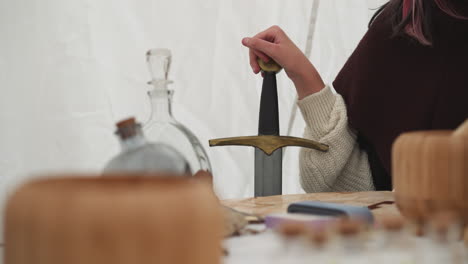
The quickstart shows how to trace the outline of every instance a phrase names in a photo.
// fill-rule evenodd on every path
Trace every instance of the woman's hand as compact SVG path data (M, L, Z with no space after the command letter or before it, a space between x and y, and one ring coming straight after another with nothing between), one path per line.
M255 74L257 74L261 71L257 61L257 57L267 63L271 58L284 68L288 76L295 84L299 99L301 99L311 94L319 91L325 87L325 85L319 74L311 63L302 52L289 38L279 26L273 26L268 29L258 34L251 38L245 38L242 40L242 44L249 48L250 64Z

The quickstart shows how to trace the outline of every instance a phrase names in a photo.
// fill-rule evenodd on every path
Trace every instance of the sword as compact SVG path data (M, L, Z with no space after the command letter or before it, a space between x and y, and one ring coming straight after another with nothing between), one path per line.
M275 150L270 156L259 149L255 148L255 176L254 191L255 197L277 195L282 193L282 148ZM267 135L279 136L279 112L277 91L276 72L263 70L264 77L262 86L262 90L260 104L259 117L258 136Z
M260 104L259 117L258 136L254 136L214 139L208 141L211 147L218 146L239 145L256 147L255 152L255 156L254 193L255 197L277 195L282 194L282 147L289 146L299 146L318 150L324 152L328 151L328 146L324 144L310 140L301 138L280 136L279 129L279 114L276 75L282 68L272 60L268 63L258 60L264 76Z

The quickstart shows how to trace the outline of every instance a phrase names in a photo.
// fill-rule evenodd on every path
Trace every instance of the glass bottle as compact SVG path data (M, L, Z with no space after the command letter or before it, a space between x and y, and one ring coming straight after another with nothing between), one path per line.
M182 154L188 162L190 166L192 175L199 170L211 171L211 165L207 154L197 138L189 129L174 119L172 115L171 107L173 91L168 89L168 84L173 83L168 78L171 62L171 52L167 49L151 49L146 54L147 65L152 78L149 83L153 87L148 93L151 105L151 114L143 129L149 140L153 142L162 142L172 147Z
M109 161L104 170L105 173L114 172L161 172L184 176L190 175L190 167L187 161L179 152L169 145L162 143L151 143L147 141L142 131L141 126L134 118L130 118L117 123L117 129L116 133L119 138L121 147L121 153Z

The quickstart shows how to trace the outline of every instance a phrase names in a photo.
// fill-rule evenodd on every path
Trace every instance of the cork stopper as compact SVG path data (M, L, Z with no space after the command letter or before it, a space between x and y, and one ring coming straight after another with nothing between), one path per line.
M136 119L133 117L131 117L120 121L116 123L116 125L118 129L125 128L131 126L132 128L135 124L136 126Z
M257 61L262 71L267 72L271 72L278 73L282 68L280 65L273 60L271 58L269 62L265 62L259 58L258 57Z
M115 133L123 140L134 136L138 133L138 129L140 129L141 125L137 123L135 118L131 117L120 121L116 123L117 130Z

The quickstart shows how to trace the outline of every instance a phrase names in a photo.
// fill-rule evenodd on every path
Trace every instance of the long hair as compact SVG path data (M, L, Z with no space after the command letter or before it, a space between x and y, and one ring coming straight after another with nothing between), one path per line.
M437 7L449 16L459 19L466 19L468 18L458 13L453 6L450 0L391 0L378 9L369 22L369 28L374 21L384 10L388 10L389 18L392 23L394 36L396 35L405 34L413 38L423 45L431 46L433 41L432 36L431 24L432 22L432 11L435 6Z

